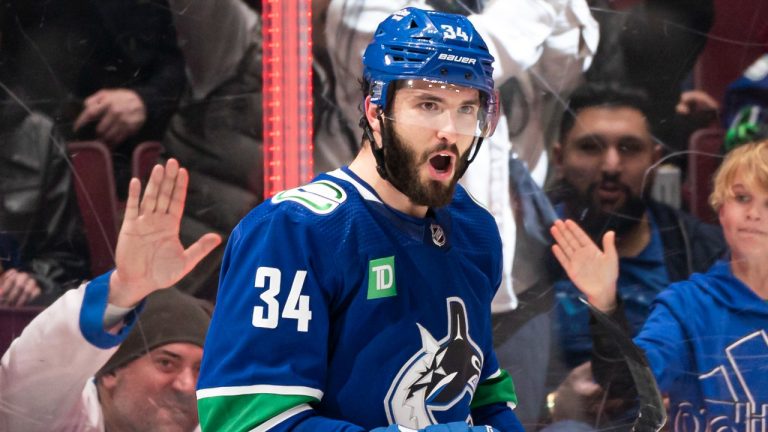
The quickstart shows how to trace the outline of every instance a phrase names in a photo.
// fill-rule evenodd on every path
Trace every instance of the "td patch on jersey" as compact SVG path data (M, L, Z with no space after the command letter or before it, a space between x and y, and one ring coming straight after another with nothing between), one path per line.
M481 351L470 335L465 305L459 297L449 297L447 301L447 335L439 341L417 322L422 342L422 348L405 363L390 386L384 402L389 423L419 430L429 425L470 419L457 417L461 413L469 413L469 405L479 382L484 359Z

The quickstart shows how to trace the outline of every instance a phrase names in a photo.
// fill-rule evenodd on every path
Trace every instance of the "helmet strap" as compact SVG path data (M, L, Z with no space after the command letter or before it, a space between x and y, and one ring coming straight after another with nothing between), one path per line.
M385 158L384 143L387 141L384 137L384 133L385 127L383 123L381 115L379 113L378 118L382 131L382 144L380 148L377 144L372 129L365 116L362 116L359 122L359 126L363 129L363 133L365 138L369 143L376 162L376 169L382 179L387 180L390 178L385 163Z
M476 157L483 142L484 138L480 137L476 137L472 147L470 151L472 152L470 156L467 160L467 162L464 166L458 177L459 178L463 177L464 174L471 163Z

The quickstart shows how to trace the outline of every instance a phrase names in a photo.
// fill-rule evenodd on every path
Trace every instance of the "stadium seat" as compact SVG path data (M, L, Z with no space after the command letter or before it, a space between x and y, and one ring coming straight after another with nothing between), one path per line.
M119 215L111 153L104 143L96 141L69 142L67 146L69 155L73 165L73 181L76 191L77 199L83 221L90 254L92 276L97 276L111 269L114 265L114 252L117 239Z
M142 184L146 184L148 178L154 165L158 162L160 155L164 152L164 148L160 142L156 141L146 141L141 143L133 150L131 166L131 175L140 179Z

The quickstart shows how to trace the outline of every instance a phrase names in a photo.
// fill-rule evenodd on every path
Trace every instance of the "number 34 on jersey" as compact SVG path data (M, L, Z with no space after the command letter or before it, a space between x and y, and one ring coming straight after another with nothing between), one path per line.
M297 321L297 331L307 333L309 322L312 318L312 313L310 309L310 299L308 295L302 295L301 293L307 274L306 270L298 270L294 276L285 304L281 305L277 298L282 288L282 277L280 269L269 267L259 267L256 272L254 288L265 290L259 295L264 305L256 305L253 309L252 326L260 328L274 329L278 327L281 319L286 320L291 319Z

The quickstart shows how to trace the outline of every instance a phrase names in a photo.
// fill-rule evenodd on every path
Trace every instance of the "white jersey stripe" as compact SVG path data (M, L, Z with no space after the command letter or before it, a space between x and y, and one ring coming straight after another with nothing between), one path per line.
M263 385L252 385L248 386L216 387L217 388L200 389L195 392L198 400L211 397L262 394L293 395L303 395L312 397L318 400L322 399L323 391L309 387L297 386L285 386Z
M301 404L281 413L274 417L263 423L257 427L251 430L251 432L265 432L278 425L284 421L301 412L312 409L308 404Z
M375 195L367 188L341 169L340 168L333 171L326 173L329 175L343 180L348 182L353 185L364 199L370 201L381 202L379 198Z

